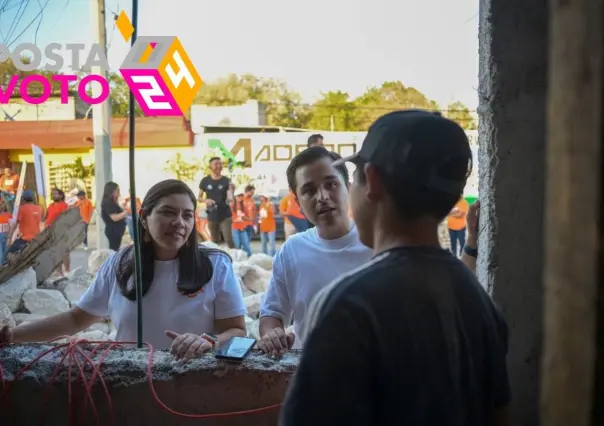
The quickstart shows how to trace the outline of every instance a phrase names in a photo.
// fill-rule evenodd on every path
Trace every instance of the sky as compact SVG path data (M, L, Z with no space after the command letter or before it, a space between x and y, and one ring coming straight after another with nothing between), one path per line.
M303 2L286 0L139 0L138 35L178 36L204 81L211 81L231 73L251 73L258 76L279 78L285 81L309 103L318 99L323 91L340 90L347 92L353 97L361 95L368 87L379 86L384 81L398 80L419 90L442 106L456 100L463 101L472 111L477 108L478 34L478 0L307 0ZM14 5L28 4L23 17L13 32L13 38L23 32L15 42L33 42L40 46L50 43L93 43L90 7L94 0L49 0L36 35L37 20L27 28L47 0L7 0ZM113 69L117 69L127 54L129 46L114 27L113 21L108 19L109 62ZM15 8L0 13L0 41L5 42L16 12ZM131 1L105 0L109 17L123 8L131 18Z

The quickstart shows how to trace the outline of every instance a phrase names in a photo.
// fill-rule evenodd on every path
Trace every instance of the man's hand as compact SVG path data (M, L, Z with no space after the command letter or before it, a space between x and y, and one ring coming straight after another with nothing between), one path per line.
M480 209L480 203L481 202L477 201L470 206L466 216L467 229L468 235L468 242L473 242L475 245L478 237L478 228Z
M292 333L286 333L281 327L277 327L264 335L258 343L258 346L264 353L272 355L279 355L283 354L292 347L295 340L295 335Z
M172 331L166 330L165 335L169 338L174 340L171 346L170 351L176 360L182 360L186 362L193 358L200 356L204 353L213 349L213 346L207 340L200 336L192 333L179 334Z
M207 207L211 207L211 206L215 205L215 201L211 199L209 199L209 198L205 200L205 202L207 206Z

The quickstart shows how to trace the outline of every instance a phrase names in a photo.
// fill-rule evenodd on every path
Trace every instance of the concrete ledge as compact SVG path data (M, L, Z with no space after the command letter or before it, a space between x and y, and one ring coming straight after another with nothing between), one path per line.
M300 352L293 351L276 360L255 351L243 363L229 363L217 360L210 354L185 364L175 361L167 351L156 351L153 356L153 383L158 396L169 408L178 412L190 414L225 413L266 407L282 402L290 379L298 363ZM88 402L84 422L80 423L81 413L86 392L74 368L68 380L68 361L59 366L63 350L49 354L34 364L31 369L15 380L15 375L38 356L54 346L46 344L9 345L0 350L0 359L5 381L10 388L8 394L0 403L0 411L10 419L12 410L16 426L39 426L43 417L46 425L69 425L68 383L71 382L72 406L77 408L75 424L96 425L93 408ZM99 380L95 381L92 392L101 425L111 426L111 410L116 425L189 425L193 424L242 426L247 425L269 426L277 424L279 408L255 413L198 420L173 415L160 407L152 396L148 382L148 350L125 347L113 349L102 364L101 371L109 392L113 409L109 409L105 392ZM96 366L103 351L99 349L92 359ZM53 384L48 383L58 365L60 370ZM89 382L92 369L88 366L84 369ZM91 353L92 345L81 346L86 353Z

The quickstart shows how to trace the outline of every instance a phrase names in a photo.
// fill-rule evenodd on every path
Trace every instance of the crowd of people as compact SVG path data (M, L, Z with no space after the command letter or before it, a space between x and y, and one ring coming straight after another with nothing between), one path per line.
M293 348L303 352L281 412L281 425L379 425L383 424L479 426L507 424L506 409L511 399L506 363L508 332L506 321L475 276L478 204L470 206L464 214L468 234L460 259L440 247L437 228L444 218L460 215L453 210L462 196L472 155L466 134L455 122L429 111L405 110L383 115L371 126L359 152L345 159L321 146L311 146L294 157L287 169L287 181L294 201L313 227L292 234L274 255L272 279L260 310L260 349L273 357ZM142 200L137 230L141 238L143 301L143 339L158 348L169 348L176 359L188 360L220 345L232 336L246 336L242 291L227 252L197 244L196 211L199 201L206 203L210 237L217 242L221 236L230 248L243 243L256 223L246 198L254 195L251 186L238 195L226 178L221 177L221 159L211 159L212 175L201 180L198 197L183 182L168 179L153 186ZM109 316L117 327L117 340L134 340L136 335L136 294L133 284L134 257L132 245L120 249L106 260L91 286L70 311L22 326L1 328L0 342L42 341L76 333ZM127 212L118 205L119 188L115 185L106 189L101 211L108 239L125 231ZM351 180L345 162L357 166ZM293 333L284 331L293 323Z

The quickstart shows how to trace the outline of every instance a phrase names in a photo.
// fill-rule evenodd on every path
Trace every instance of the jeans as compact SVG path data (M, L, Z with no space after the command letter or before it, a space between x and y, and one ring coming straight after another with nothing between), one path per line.
M246 228L246 232L248 233L249 241L252 241L254 233L254 229L253 225L251 225Z
M84 242L83 242L86 247L88 246L88 230L89 224L87 223L85 223L84 238Z
M453 254L457 257L461 256L465 243L466 233L466 229L464 228L460 230L453 230L449 229L451 252ZM458 242L459 244L459 252L458 249Z
M269 255L274 256L276 252L276 231L271 232L262 232L260 233L262 248L262 252ZM270 254L267 248L268 242L270 245Z
M126 222L129 235L132 240L134 240L133 220L133 219L132 215L127 215L125 219L126 219Z
M288 218L296 230L296 233L305 232L308 228L308 223L306 219L297 218L292 216L288 216Z
M232 229L232 235L235 246L235 248L243 250L249 257L252 254L250 244L249 235L247 230L242 230Z
M5 260L6 252L7 251L8 235L6 234L0 234L0 264L3 264Z

